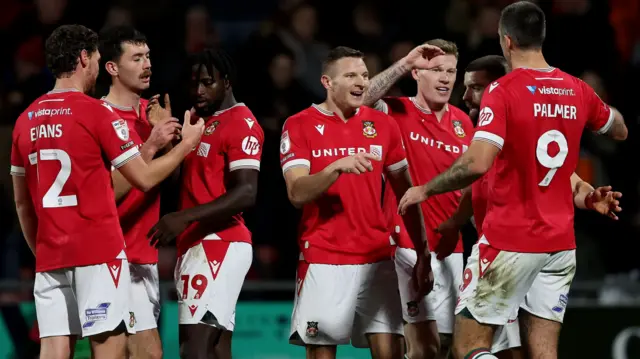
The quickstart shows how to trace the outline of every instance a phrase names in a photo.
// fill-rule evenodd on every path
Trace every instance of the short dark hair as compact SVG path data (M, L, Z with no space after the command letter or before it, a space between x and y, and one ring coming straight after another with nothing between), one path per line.
M508 69L508 65L506 60L503 56L495 55L488 55L476 59L469 63L464 72L485 71L488 75L491 82L507 74Z
M323 61L322 72L323 74L327 73L329 67L339 60L343 58L357 58L364 59L364 53L358 50L344 46L339 46L332 49L327 56L324 62Z
M81 25L62 25L54 30L51 35L47 38L45 45L45 51L46 63L55 78L69 77L75 70L78 64L83 49L91 56L98 48L98 35L92 30Z
M118 61L124 53L123 45L127 43L138 45L146 44L147 40L145 35L134 28L130 26L115 26L101 30L99 37L99 49L101 56L101 62L105 63L111 61Z
M236 66L231 56L226 51L219 49L208 48L192 56L190 63L191 67L197 66L200 68L204 66L212 77L214 68L219 72L221 77L227 80L232 87L236 80ZM199 79L199 73L197 75Z
M519 1L506 7L502 10L499 27L502 35L508 35L512 40L516 47L523 49L541 49L546 36L546 22L544 12L534 3L527 1Z

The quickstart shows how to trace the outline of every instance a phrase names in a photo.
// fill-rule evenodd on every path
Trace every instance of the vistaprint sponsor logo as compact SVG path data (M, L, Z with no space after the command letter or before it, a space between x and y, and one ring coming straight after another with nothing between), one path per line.
M42 116L52 116L69 115L73 114L70 108L55 108L53 109L40 109L36 111L29 112L28 114L29 120Z
M544 87L530 86L526 86L530 93L535 95L536 89L539 94L545 95L568 96L575 96L575 93L573 89L550 87L542 86Z

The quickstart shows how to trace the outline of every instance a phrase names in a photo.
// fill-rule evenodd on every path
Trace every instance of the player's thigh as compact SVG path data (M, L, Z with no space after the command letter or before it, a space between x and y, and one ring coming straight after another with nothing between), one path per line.
M575 250L568 250L551 254L537 275L524 299L521 308L530 313L542 318L562 323L568 301L568 295L571 284L575 274L576 264Z
M557 358L558 342L562 324L557 321L542 318L524 310L520 312L519 320L522 338L522 347L530 358Z
M82 333L84 337L105 333L116 334L112 333L124 322L123 326L130 333L134 333L135 315L130 309L130 276L129 265L126 259L116 259L108 263L74 268L73 273L73 285L77 300L82 328Z
M127 344L129 357L135 359L162 359L162 347L160 337L157 328L153 328L140 331L137 330L135 334L128 337Z
M511 348L519 348L521 345L520 336L520 332L519 324L517 318L509 321L506 325L498 327L495 332L492 346L491 347L491 352L494 353L508 352ZM504 354L503 356L508 356L508 354Z
M438 260L435 255L431 257L431 264L434 276L434 286L432 291L427 296L428 305L433 309L439 333L444 334L452 334L454 325L454 310L462 282L462 276L464 268L463 256L462 253L454 253L442 260Z
M537 275L546 262L548 255L535 253L521 253L502 251L491 246L484 236L474 245L466 267L464 271L462 288L456 308L454 313L472 317L480 323L499 326L507 324L514 316Z
M179 318L179 324L184 325L207 324L223 330L233 330L235 309L244 280L252 262L252 248L249 243L239 242L229 242L218 240L205 240L190 249L181 257L176 265L175 272L176 287L178 292Z
M369 341L384 341L384 346L390 346L397 341L393 335L403 335L402 307L399 292L394 288L398 288L398 279L394 263L391 259L375 263L363 265L359 291L356 306L356 314L352 336L352 344L356 347L369 347ZM376 335L378 334L392 334L390 335ZM370 336L368 341L366 336Z
M131 282L131 299L130 306L135 316L135 327L136 332L145 331L157 328L157 322L160 312L159 283L157 264L130 264Z
M360 274L362 265L342 265L310 264L302 260L298 263L297 278L297 287L292 318L290 336L290 343L298 345L313 345L326 346L346 344L350 342L354 319L358 292L360 288Z
M430 301L426 300L426 297L419 298L411 280L414 267L416 263L417 257L416 250L404 248L397 248L394 260L398 283L398 287L401 303L403 320L408 323L417 323L435 320L435 313Z
M47 342L51 342L53 347L65 346L64 343L66 339L62 340L57 339L45 340L44 338L75 335L82 335L78 305L70 282L67 278L66 269L62 269L53 271L36 273L34 285L34 297L39 334L43 341L43 345Z

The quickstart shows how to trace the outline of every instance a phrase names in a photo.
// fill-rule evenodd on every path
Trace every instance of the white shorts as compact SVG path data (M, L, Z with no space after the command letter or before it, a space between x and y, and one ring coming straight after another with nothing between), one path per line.
M494 335L493 343L491 348L491 352L495 354L508 349L520 347L521 345L519 328L519 324L517 318L516 319L510 320L508 324L499 327L496 331Z
M131 305L132 310L135 314L136 320L135 329L137 332L157 328L157 323L160 313L160 306L159 280L157 264L134 264L129 264L131 276Z
M464 276L464 284L456 310L456 315L466 308L477 321L485 324L504 325L515 316L519 308L539 317L562 323L568 299L568 293L576 268L575 250L571 250L552 253L522 253L503 251L491 247L486 237L482 236L478 243L474 245Z
M454 325L454 310L460 287L462 283L463 259L462 253L453 253L440 262L435 255L431 255L431 265L434 276L434 286L432 291L427 295L426 300L416 303L416 293L410 281L413 269L417 260L416 250L397 247L395 257L395 262L403 311L403 319L408 323L415 323L430 320L436 320L439 334L452 334Z
M224 330L233 331L235 324L235 312L237 301L247 273L251 266L253 254L251 244L243 242L230 242L219 240L203 240L201 243L191 248L178 259L174 273L176 286L178 294L179 316L179 324L207 324Z
M124 321L128 333L135 333L135 313L129 308L130 292L130 279L129 266L126 259L117 259L107 264L102 264L80 267L76 267L36 273L34 288L35 305L40 336L42 338L56 336L79 335L86 337L115 330Z
M365 334L384 333L403 334L403 327L399 295L395 289L398 285L393 262L389 260L371 264L353 265L340 265L310 264L302 260L298 264L297 286L292 317L290 343L298 345L339 345L352 343L353 346L364 348L369 346Z

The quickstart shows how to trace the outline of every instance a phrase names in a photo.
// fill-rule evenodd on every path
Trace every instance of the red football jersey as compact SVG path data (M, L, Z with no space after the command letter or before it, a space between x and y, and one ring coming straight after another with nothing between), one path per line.
M404 97L388 97L383 100L382 105L379 109L393 117L399 125L405 146L410 167L411 178L414 185L423 185L450 167L457 158L467 149L473 135L473 124L466 113L452 105L447 105L447 110L439 122L436 117L429 109L423 108L416 103L414 98ZM441 237L435 230L441 223L450 218L457 208L461 195L460 190L432 197L421 203L430 250L434 250ZM399 246L405 248L414 248L413 243L407 240L409 236L400 236ZM461 237L455 249L456 254L463 251Z
M412 241L408 234L402 218L398 213L397 198L389 181L387 180L384 185L383 206L383 211L385 215L392 238L394 242L393 244L404 243L403 249L407 247L405 246L412 245L408 248L413 248Z
M544 253L574 249L575 241L573 224L574 208L570 178L576 167L579 155L581 136L585 127L601 133L607 132L613 122L614 114L584 82L558 69L520 69L513 71L492 84L485 90L474 139L488 142L501 149L496 159L487 185L488 191L487 213L483 225L483 232L492 246L502 250L518 252L537 252Z
M158 187L145 193L135 188L131 189L117 205L118 214L126 245L126 252L130 263L141 264L150 264L158 262L158 250L151 246L146 236L149 230L159 221L160 209L160 189ZM143 143L148 139L152 129L147 117L146 111L148 100L140 99L139 114L133 107L123 107L109 103L115 112L126 121L131 132L135 132Z
M211 202L225 193L229 174L232 171L240 169L252 169L259 170L264 138L263 131L252 113L242 102L228 109L217 112L206 120L205 130L197 150L188 155L184 162L182 172L182 188L180 200L180 209L183 210ZM231 221L224 223L211 223L197 222L190 225L177 240L178 255L182 255L190 248L200 243L202 239L222 240L232 242L244 242L251 243L251 233L245 225L242 217L239 213Z
M491 173L487 173L479 179L472 184L472 201L473 215L476 228L478 235L478 239L483 235L482 227L486 213L487 201L487 195L488 191L487 187L488 179Z
M358 264L371 263L390 258L391 251L389 226L382 210L382 173L406 169L407 164L398 125L387 115L366 107L361 107L354 116L346 122L333 113L315 105L289 118L284 125L280 147L282 172L297 166L306 166L312 175L321 171L336 160L361 152L367 152L380 156L383 161L373 161L374 171L363 174L341 174L335 183L315 201L304 206L299 231L299 245L305 259L311 263L338 264Z
M13 147L11 165L13 175L26 175L32 197L39 206L36 245L36 271L40 272L72 267L92 265L109 262L124 254L125 243L119 224L111 178L111 166L118 168L139 155L137 135L129 132L127 123L116 114L111 107L78 91L72 90L56 90L40 97L19 117L13 132Z

